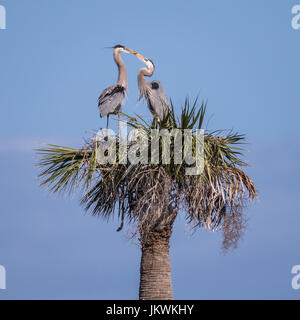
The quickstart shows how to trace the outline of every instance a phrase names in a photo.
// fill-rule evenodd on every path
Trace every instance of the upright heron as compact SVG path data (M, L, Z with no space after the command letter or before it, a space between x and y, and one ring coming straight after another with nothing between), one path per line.
M143 97L147 101L148 107L157 121L160 122L163 120L168 113L169 109L169 104L167 95L160 82L156 80L149 82L146 81L145 76L150 77L153 75L155 68L154 63L149 59L144 57L136 52L132 52L145 64L147 68L141 68L138 73L138 84L140 96L139 97L140 101Z
M127 87L127 73L125 65L120 55L121 52L128 53L135 53L135 51L126 48L122 45L117 45L112 48L114 49L113 54L114 60L117 65L118 69L118 78L117 83L105 89L101 94L98 99L98 105L101 118L107 116L107 130L109 123L109 114L118 114L118 121L119 137L120 135L120 111L126 95Z

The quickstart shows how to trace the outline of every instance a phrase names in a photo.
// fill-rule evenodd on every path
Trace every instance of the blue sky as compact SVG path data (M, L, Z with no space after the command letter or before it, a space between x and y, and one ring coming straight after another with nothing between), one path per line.
M177 221L171 243L171 255L175 298L180 299L272 299L300 299L300 292L291 288L291 267L300 263L299 247L300 235L298 164L300 153L298 122L300 114L299 65L300 32L291 28L291 8L300 1L240 1L236 0L216 1L134 1L32 0L16 1L0 0L7 10L7 30L0 30L0 166L1 170L0 193L0 265L5 265L7 272L7 290L0 290L0 299L137 299L140 254L137 246L125 240L123 235L115 232L119 221L108 224L85 213L78 203L78 197L69 198L52 196L38 186L33 148L44 142L79 146L84 138L106 123L98 117L97 98L102 90L116 81L117 73L110 51L102 48L120 43L137 50L154 61L156 67L155 78L161 81L166 91L179 109L187 93L193 99L199 92L200 98L208 99L208 129L232 129L247 135L249 153L244 155L251 165L247 170L260 191L259 200L245 211L249 220L246 234L238 249L225 256L220 251L221 235L202 231L190 236L182 216ZM136 74L141 65L135 56L124 56L128 71L129 87L128 98L123 110L130 114L149 115L146 106L137 102Z

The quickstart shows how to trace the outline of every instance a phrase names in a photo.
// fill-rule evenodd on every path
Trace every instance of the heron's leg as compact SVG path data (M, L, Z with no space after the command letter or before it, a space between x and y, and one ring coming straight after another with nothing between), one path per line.
M109 120L109 113L107 116L107 126L106 127L108 133Z
M109 121L109 113L107 116L107 120L106 133L106 137L105 135L104 140L108 141L106 140L108 140L108 135Z
M120 110L118 110L118 126L119 136L119 140L121 140L121 136L120 121Z

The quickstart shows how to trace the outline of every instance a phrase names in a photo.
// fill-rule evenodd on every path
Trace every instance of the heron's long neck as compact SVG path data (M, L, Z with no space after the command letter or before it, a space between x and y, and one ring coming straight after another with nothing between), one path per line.
M119 71L117 84L118 84L126 88L127 88L127 73L124 61L122 59L119 52L115 53L114 54L114 59L118 67L118 69Z
M138 73L138 82L139 84L146 83L147 83L146 78L145 80L145 76L150 77L153 75L154 71L155 70L150 70L146 68L141 68Z

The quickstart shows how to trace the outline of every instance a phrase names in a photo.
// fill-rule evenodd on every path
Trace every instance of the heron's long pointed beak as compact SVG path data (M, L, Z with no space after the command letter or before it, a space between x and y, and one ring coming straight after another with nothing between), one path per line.
M139 59L143 61L144 59L144 57L136 51L129 49L126 48L127 51L128 49L128 52L132 53L138 57Z
M126 52L127 50L128 52L136 55L137 54L138 54L136 51L126 48Z
M144 61L145 58L143 58L145 57L140 54L136 52L135 54L137 58L141 60L142 61Z
M137 56L137 58L141 60L142 61L144 61L145 57L144 59L144 56L143 56L136 51L131 49L126 48L125 50L129 53L131 53Z

